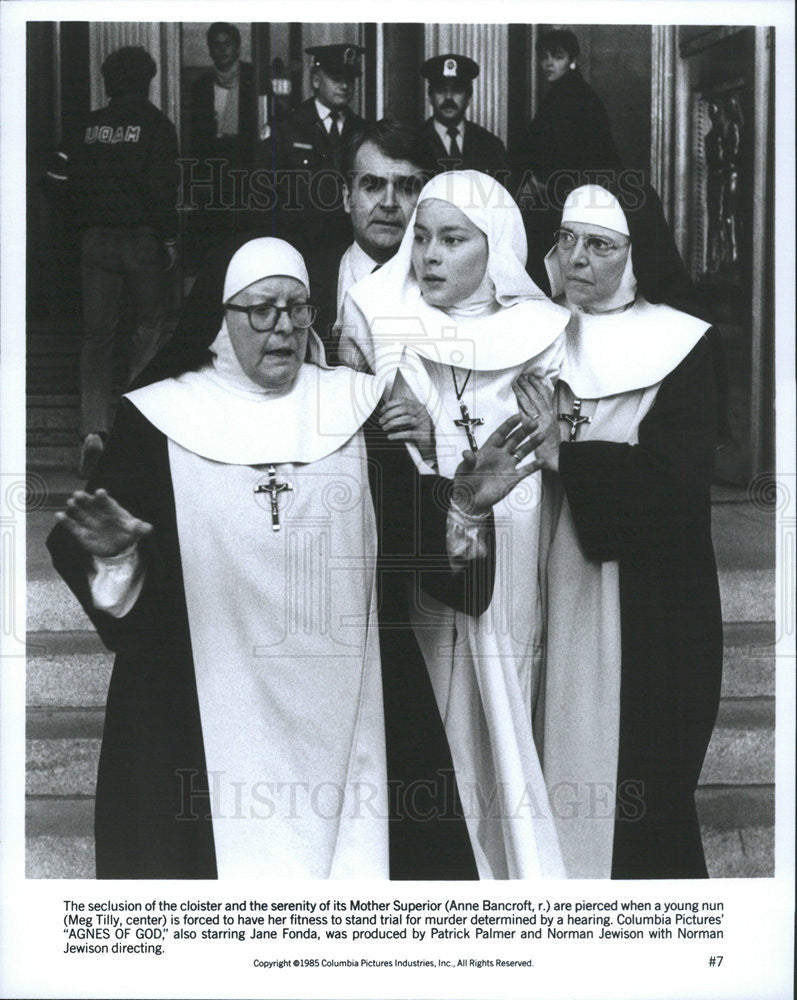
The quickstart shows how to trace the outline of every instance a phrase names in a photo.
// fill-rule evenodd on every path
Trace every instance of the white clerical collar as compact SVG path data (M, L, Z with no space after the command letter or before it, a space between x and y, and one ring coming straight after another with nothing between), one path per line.
M433 118L433 125L445 148L450 151L450 137L448 133L449 126L442 124L435 118ZM458 143L461 149L464 138L466 120L464 118L458 125L453 126L456 130Z
M559 378L568 384L578 398L597 399L656 385L675 369L690 352L709 328L710 324L663 304L651 304L639 296L635 303L624 312L609 314L573 313L567 328L565 356Z
M179 445L203 457L228 464L251 465L313 462L337 451L354 435L375 409L384 387L376 377L344 367L325 369L311 363L303 363L292 391L280 396L259 395L232 385L221 378L211 365L133 391L125 395L154 426Z
M327 132L330 131L332 122L330 117L331 113L331 109L322 104L316 97L314 101L318 116ZM346 108L340 108L338 112L340 127L342 127L345 120L346 112Z

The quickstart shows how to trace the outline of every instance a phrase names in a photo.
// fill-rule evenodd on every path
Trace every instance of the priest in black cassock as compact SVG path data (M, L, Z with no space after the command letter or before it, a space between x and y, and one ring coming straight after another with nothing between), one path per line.
M625 206L605 188L589 185L576 189L566 201L555 244L547 258L552 297L568 306L572 313L554 404L525 375L516 383L521 412L538 416L545 430L545 443L537 452L547 476L544 517L550 524L545 570L547 615L544 690L534 724L568 878L695 878L707 876L694 795L719 705L722 658L722 627L718 583L711 537L711 487L718 426L717 387L709 324L689 300L690 286L653 191Z
M73 494L47 542L54 561L116 657L110 687L98 778L95 821L97 874L102 878L357 877L432 879L475 879L476 871L445 733L408 615L421 587L462 611L479 615L492 595L492 505L538 465L519 467L538 439L516 418L504 423L475 455L467 451L453 480L418 476L407 456L401 423L374 417L382 388L372 376L326 366L321 345L313 331L308 276L301 256L284 241L266 237L243 246L231 259L224 286L225 318L216 337L173 340L159 362L165 377L126 395L106 452L86 490Z

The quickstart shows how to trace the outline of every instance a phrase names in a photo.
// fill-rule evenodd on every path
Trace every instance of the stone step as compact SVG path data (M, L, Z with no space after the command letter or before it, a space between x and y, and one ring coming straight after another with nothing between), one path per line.
M27 412L27 418L26 435L28 443L38 443L37 438L44 444L60 442L43 439L43 431L67 430L74 436L79 429L80 419L79 397L75 396L41 397L48 400L46 404L33 403L29 400ZM62 400L66 402L56 402Z
M728 622L766 622L775 620L776 598L776 578L772 569L730 569L720 566L718 570L723 621Z
M79 448L76 442L74 447L63 445L28 445L26 451L28 461L38 469L47 470L76 470L79 462Z
M40 469L27 472L26 479L27 511L27 554L29 579L32 565L38 567L32 578L39 578L54 574L44 542L54 523L52 513L63 508L65 502L72 492L84 486L86 481L74 471L59 469Z
M738 785L732 786L701 784L698 788L695 796L701 827L724 831L749 827L760 829L774 827L775 819L775 793L773 784L757 785Z
M723 597L723 610L726 623L737 625L743 629L749 627L753 635L759 627L762 635L774 618L775 600L774 572L766 570L725 570L721 568L719 572L720 586ZM72 594L59 578L45 578L51 574L44 573L44 578L30 580L28 587L28 631L57 630L85 628L87 619ZM767 651L767 645L756 642L746 645L747 640L743 638L741 642L734 645L733 661L749 662L754 659L769 660L769 667L762 661L757 668L765 671L772 668L772 653ZM50 511L37 511L35 516L44 518L46 529L39 532L41 544L54 523ZM78 459L78 448L72 450L75 465Z
M35 341L48 337L68 337L72 335L80 335L82 328L82 320L80 312L66 314L60 313L55 316L29 318L27 322L27 336L30 341Z
M720 830L712 828L702 828L703 845L709 877L713 879L724 878L772 878L775 873L774 857L775 843L775 835L774 826L765 828L743 827L738 829Z
M29 449L34 449L34 454L44 449L56 450L62 450L74 447L80 442L79 433L79 421L76 413L73 420L71 413L68 418L61 420L57 418L45 417L44 422L50 424L46 426L28 426L26 430L26 443Z
M39 707L26 709L26 740L29 747L41 743L64 741L101 740L104 722L105 706L103 704L95 707L63 708ZM41 753L48 752L44 746Z
M78 408L80 399L79 393L30 394L29 392L26 396L26 403L29 411L40 408Z
M74 837L93 837L94 801L93 796L27 796L26 801L26 832L29 837L51 837L55 836Z
M26 877L30 879L95 879L95 860L93 836L83 837L57 836L34 836L26 839L25 848L25 865Z
M26 796L70 796L93 797L95 789L100 747L100 734L90 738L73 736L78 729L76 720L68 720L71 725L63 727L68 736L54 736L44 739L26 739ZM96 728L96 721L83 719L86 732Z
M26 701L29 708L104 708L114 656L105 649L94 632L76 632L34 633L28 636L28 651L26 671Z
M46 360L60 356L79 355L82 339L82 333L79 325L73 326L59 333L43 332L29 333L26 345L26 351L28 363L42 359Z
M775 698L744 698L740 699L723 699L701 773L700 784L713 785L766 785L774 782L775 740Z
M720 831L709 828L702 831L703 842L709 876L714 879L723 878L771 878L774 874L774 829L747 828L739 830ZM77 837L51 835L47 836L32 836L26 839L26 878L95 879L94 843L93 836Z
M104 717L104 707L100 705L92 708L28 708L27 713L27 794L40 796L93 795ZM723 702L701 774L701 786L710 789L733 789L737 787L770 787L774 780L774 698L732 700Z
M774 622L728 622L723 627L724 649L722 693L723 697L744 697L775 696L775 646L776 632Z
M38 395L60 395L67 391L75 394L79 392L79 378L76 362L74 366L37 371L33 370L28 373L26 386L28 393ZM29 465L35 466L35 460L29 458Z
M29 707L74 708L103 707L105 702L113 658L92 629L69 631L45 631L29 633L27 645L27 703ZM758 699L750 713L755 728L763 728L757 723L767 703L765 726L774 725L774 706L763 701L774 696L775 664L773 648L767 641L774 636L774 626L770 623L734 624L725 627L725 661L723 673L723 706L720 718L733 719L737 703L750 699Z
M26 877L31 878L94 878L93 799L78 797L28 798L26 805ZM750 821L768 808L774 814L774 806L761 806L761 799L773 802L772 792L758 789L733 791L733 795L722 794L724 799L732 799L720 817L720 822L705 819L706 807L704 790L698 791L698 806L701 816L701 829L709 874L713 878L737 878L772 877L774 873L774 829L771 822L758 825ZM737 815L742 821L728 820Z
M28 445L45 445L60 446L65 443L71 444L80 440L79 434L81 414L79 396L68 396L36 397L49 400L46 404L29 405L27 411L26 440ZM115 406L111 405L110 410L110 420L113 421Z
M27 632L52 631L85 631L94 629L91 622L67 586L60 578L52 579L45 578L29 581L27 592Z
M738 786L731 788L716 786L700 786L695 796L702 829L721 833L743 829L764 830L774 827L775 811L774 790L772 786ZM92 837L94 804L93 794L68 796L50 795L45 796L29 795L26 799L26 829L29 836L41 836Z

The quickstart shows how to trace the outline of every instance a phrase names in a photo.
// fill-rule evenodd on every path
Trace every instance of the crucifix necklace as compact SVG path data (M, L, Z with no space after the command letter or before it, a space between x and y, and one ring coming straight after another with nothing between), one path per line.
M471 417L466 404L461 400L473 371L469 370L461 388L458 386L454 366L451 366L451 373L457 400L460 405L461 419L454 419L454 425L464 429L468 439L470 449L475 452L478 448L473 430L474 427L484 425L484 419L476 417Z
M278 482L276 476L276 471L273 465L269 465L268 470L269 482L266 484L259 484L254 490L255 494L266 493L270 494L272 525L273 531L279 531L281 528L279 517L279 503L278 498L280 493L284 491L292 491L293 487L291 483L287 482Z
M574 398L572 405L572 413L559 413L558 418L569 423L570 425L569 442L576 442L579 425L591 422L591 417L581 415L582 400Z

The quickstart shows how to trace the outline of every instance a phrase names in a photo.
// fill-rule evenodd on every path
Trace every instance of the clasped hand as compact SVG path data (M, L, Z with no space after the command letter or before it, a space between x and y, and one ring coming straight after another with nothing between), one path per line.
M379 417L380 426L389 440L409 442L416 445L425 461L431 464L435 463L435 441L434 426L428 410L415 396L409 388L399 371L393 386L382 405Z
M67 529L90 554L100 557L114 557L129 548L153 530L153 525L137 518L121 506L103 489L99 489L93 494L83 491L75 491L67 501L65 511L56 514L56 520Z

